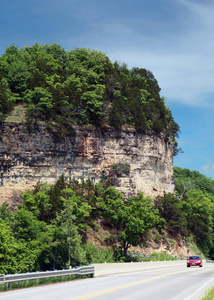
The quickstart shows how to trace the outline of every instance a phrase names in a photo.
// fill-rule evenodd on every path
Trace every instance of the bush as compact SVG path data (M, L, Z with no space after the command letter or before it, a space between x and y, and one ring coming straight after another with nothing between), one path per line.
M113 263L114 261L113 255L111 250L107 249L97 248L92 242L88 242L84 247L84 249L86 252L86 256L89 264L100 263Z

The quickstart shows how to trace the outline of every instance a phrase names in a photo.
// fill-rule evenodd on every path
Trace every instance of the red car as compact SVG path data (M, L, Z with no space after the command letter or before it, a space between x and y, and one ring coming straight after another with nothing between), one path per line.
M193 266L197 266L202 267L202 259L198 256L189 256L187 259L187 267Z

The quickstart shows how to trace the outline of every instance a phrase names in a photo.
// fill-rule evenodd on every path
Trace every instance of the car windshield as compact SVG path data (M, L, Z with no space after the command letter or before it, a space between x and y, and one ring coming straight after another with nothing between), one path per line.
M192 260L200 260L200 257L198 256L191 256L187 259Z

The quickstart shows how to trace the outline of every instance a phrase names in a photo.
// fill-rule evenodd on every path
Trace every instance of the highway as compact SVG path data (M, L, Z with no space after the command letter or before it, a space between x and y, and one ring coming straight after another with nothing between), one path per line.
M5 292L0 293L0 300L82 300L86 299L103 300L117 300L121 299L126 300L199 300L204 294L204 290L208 288L213 284L214 286L214 264L205 264L203 268L196 267L186 268L186 266L150 270L132 273L121 274L104 277L93 278L49 285Z

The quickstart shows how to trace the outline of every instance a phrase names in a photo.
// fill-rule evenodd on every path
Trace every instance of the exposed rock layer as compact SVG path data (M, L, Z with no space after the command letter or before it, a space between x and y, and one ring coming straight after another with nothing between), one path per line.
M60 174L64 173L79 180L90 177L96 182L100 180L103 176L110 177L113 183L117 185L118 189L128 196L134 195L140 191L144 191L144 195L155 197L166 192L174 192L173 161L173 148L172 143L163 136L150 133L145 134L136 132L134 129L116 131L111 128L105 128L99 129L90 127L84 128L76 128L76 133L72 136L66 136L60 139L58 136L50 135L44 125L39 125L33 129L31 133L26 130L24 124L10 123L4 123L2 138L0 142L0 192L1 202L10 200L15 201L20 192L33 186L39 180L43 182L54 183ZM117 165L121 172L117 172ZM111 170L113 165L115 173Z

